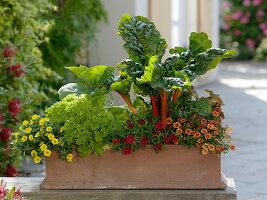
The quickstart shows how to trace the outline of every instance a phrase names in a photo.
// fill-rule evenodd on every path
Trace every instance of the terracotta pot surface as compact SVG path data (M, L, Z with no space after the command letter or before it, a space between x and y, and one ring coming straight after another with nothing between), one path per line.
M144 150L138 150L129 155L124 155L120 152L112 153L112 151L106 152L100 156L91 156L84 158L75 155L72 162L70 163L60 159L58 154L54 152L46 161L46 177L39 188L44 189L226 189L225 181L221 174L220 158L210 155L202 155L199 149L195 148L188 149L179 145L167 145L167 149L160 153L156 154L153 149L149 148Z

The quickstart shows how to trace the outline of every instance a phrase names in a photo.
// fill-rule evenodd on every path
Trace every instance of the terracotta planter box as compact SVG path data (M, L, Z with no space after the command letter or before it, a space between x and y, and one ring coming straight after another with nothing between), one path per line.
M224 178L221 174L220 158L210 155L202 155L199 149L194 148L190 149L177 145L168 145L166 150L157 154L151 149L139 150L129 155L124 155L120 152L114 153L110 151L105 153L100 156L90 156L87 158L82 158L74 155L73 162L69 163L58 158L58 154L54 153L46 160L46 177L39 188L44 189L226 189L226 184Z

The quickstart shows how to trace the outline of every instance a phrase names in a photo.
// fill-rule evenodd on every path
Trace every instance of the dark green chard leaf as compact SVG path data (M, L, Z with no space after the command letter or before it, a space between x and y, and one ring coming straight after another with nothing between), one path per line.
M156 28L155 25L146 18L141 16L132 17L126 14L121 19L118 25L119 31L118 33L122 38L125 42L124 47L130 58L136 62L146 66L148 63L149 58L155 55L161 59L165 52L166 47L167 49L167 44L165 40L161 36L159 32Z
M171 54L182 54L180 53L185 52L188 50L182 47L176 47L169 50L170 55Z
M220 49L216 48L214 49L210 49L205 52L197 54L195 58L191 60L189 65L185 66L183 70L182 71L186 72L191 80L191 81L195 79L198 75L202 75L206 73L208 71L215 68L220 61L225 58L228 58L234 55L236 52L233 50L228 51L224 49Z
M117 64L118 69L120 70L120 74L124 75L128 75L134 78L139 77L144 73L144 66L139 63L136 62L131 59L124 59L126 60L122 60L119 64Z

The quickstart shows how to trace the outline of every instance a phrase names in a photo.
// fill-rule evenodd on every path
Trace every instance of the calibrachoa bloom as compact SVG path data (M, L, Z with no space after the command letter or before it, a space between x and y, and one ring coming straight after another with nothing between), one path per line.
M120 140L118 139L113 139L112 142L114 144L120 144Z
M123 151L123 154L127 155L132 153L132 149L129 147L124 147L122 151Z
M162 144L159 143L154 145L154 149L158 151L162 150Z
M133 144L135 141L136 140L134 136L132 135L130 135L124 138L124 142L128 144Z

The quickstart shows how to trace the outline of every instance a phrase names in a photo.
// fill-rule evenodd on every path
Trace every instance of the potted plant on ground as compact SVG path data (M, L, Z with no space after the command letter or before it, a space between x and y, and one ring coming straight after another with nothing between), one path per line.
M77 83L70 83L60 88L59 95L62 100L46 110L46 118L34 115L30 121L23 122L19 132L13 134L15 143L26 155L30 154L37 164L46 156L47 173L46 178L40 187L44 189L81 189L126 188L133 189L156 188L218 189L224 189L226 185L221 177L220 162L220 154L236 148L231 143L230 128L222 126L223 114L221 107L223 103L219 96L208 90L209 97L199 97L190 83L197 77L216 67L221 60L232 56L236 52L211 48L211 43L206 33L192 33L189 39L189 48L176 47L170 50L171 56L164 61L161 61L167 47L166 41L162 39L154 24L144 17L124 15L119 22L119 34L125 42L124 47L129 57L118 64L119 75L114 77L114 68L106 66L97 66L89 68L83 66L66 68L78 76ZM125 102L129 109L121 107L105 107L105 95L114 90ZM131 87L135 95L133 102L130 96ZM114 153L122 150L122 154Z

